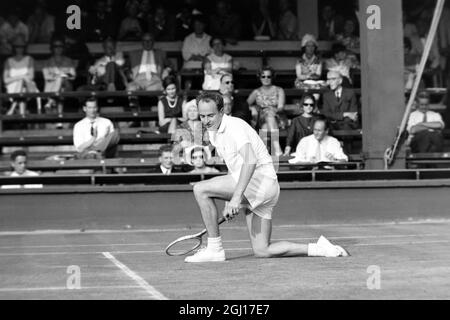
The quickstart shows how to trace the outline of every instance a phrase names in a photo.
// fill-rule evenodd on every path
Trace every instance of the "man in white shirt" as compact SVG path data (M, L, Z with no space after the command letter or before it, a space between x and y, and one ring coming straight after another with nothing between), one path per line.
M193 24L194 28L194 32L187 36L184 40L182 48L182 54L184 62L183 69L201 69L202 67L204 58L211 52L210 41L212 37L204 32L205 24L202 16L198 15L194 16L194 20Z
M113 123L108 119L98 116L98 110L97 101L95 98L91 98L86 101L83 110L87 116L75 124L73 134L74 145L78 153L78 158L111 158L115 157L119 140L119 134L114 128Z
M444 129L445 125L441 115L439 113L428 110L429 108L429 96L427 92L422 92L418 94L417 103L419 108L410 114L407 126L407 130L409 134L410 145L412 153L420 153L443 152L443 139L442 130Z
M13 170L10 174L11 177L28 177L39 176L39 172L32 171L27 169L27 153L23 150L16 150L11 154L10 159L10 163ZM2 185L1 189L6 189L29 188L41 188L44 186L41 184L28 184L24 185Z
M326 117L319 115L313 124L313 134L302 138L296 148L295 158L288 161L291 163L307 162L308 163L348 161L348 157L343 152L340 142L335 138L328 135L329 129L329 123Z
M233 218L242 209L245 213L251 243L255 256L263 258L274 257L301 256L327 256L331 257L344 256L349 254L341 247L332 244L322 236L317 243L299 244L284 241L278 242L271 242L270 238L272 226L272 212L278 200L280 189L272 160L262 140L253 128L241 119L225 115L223 111L223 98L219 93L206 92L197 96L197 103L202 124L207 128L211 143L225 162L229 171L228 175L215 177L211 179L199 182L194 185L194 194L201 211L203 221L208 233L208 242L207 247L186 258L184 262L217 262L225 260L225 253L223 248L218 225L218 212L215 200L219 199L227 201L222 215L228 220Z

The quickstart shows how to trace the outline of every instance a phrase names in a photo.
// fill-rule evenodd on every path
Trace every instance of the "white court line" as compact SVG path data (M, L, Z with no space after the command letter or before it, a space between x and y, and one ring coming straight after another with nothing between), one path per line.
M78 229L66 230L46 230L24 231L1 231L0 236L22 236L31 235L35 236L40 235L55 235L78 234L99 234L144 233L173 232L187 231L199 228L200 223L192 227L166 228L141 229L113 230L94 230L96 229L82 231ZM297 224L275 225L272 228L307 228L330 227L363 227L407 225L447 224L450 224L450 219L419 219L421 220L407 221L384 222L362 223L328 224ZM221 230L248 229L245 225L239 226L222 226Z
M40 256L63 255L86 255L103 254L103 252L73 252L68 251L64 252L36 252L14 253L0 253L0 257L19 256ZM432 240L428 241L418 241L396 242L372 243L366 243L354 244L346 245L346 247L359 246L380 246L393 245L391 246L399 245L422 244L450 243L450 240ZM165 253L165 250L133 250L131 251L111 251L111 253L118 254L158 254ZM225 250L230 251L234 251L251 250L251 247L236 247L234 248L225 248Z
M46 287L24 288L0 288L0 293L17 292L24 292L45 291L71 291L75 292L85 290L90 290L107 289L111 290L122 289L134 289L141 288L141 287L137 285L131 286L133 285L129 285L127 286L89 286L85 287L83 286L79 289L70 289L66 287Z
M0 249L22 249L45 248L62 248L85 247L101 247L124 246L156 246L167 245L167 242L145 242L143 243L128 243L110 244L106 243L100 244L94 244L52 245L19 246L0 246ZM331 240L354 239L366 239L393 238L421 237L438 237L447 236L447 234L437 233L432 233L428 234L417 234L395 235L376 235L370 236L371 235L338 236L327 236L327 238ZM299 237L297 238L288 238L272 239L275 241L292 241L311 240L315 240L319 237ZM224 243L246 242L250 240L248 239L226 240L222 240L223 244Z
M168 300L168 298L166 297L152 286L149 284L141 277L115 258L110 252L102 252L103 255L112 262L119 268L128 276L134 280L138 285L148 293L149 293L151 297L157 300Z

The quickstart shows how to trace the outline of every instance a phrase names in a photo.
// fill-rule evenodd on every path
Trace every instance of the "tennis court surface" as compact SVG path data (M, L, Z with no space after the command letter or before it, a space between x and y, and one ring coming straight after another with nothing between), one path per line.
M296 224L275 224L272 239L286 239L304 243L315 242L322 233L330 240L347 248L353 256L345 258L291 258L259 259L253 258L243 216L223 226L222 233L228 261L219 263L186 264L183 257L169 257L164 252L165 246L177 237L199 231L200 225L190 229L181 227L139 230L114 230L7 232L0 232L0 299L214 299L275 299L279 300L302 299L450 299L450 220L421 220L389 223L331 224L304 225Z

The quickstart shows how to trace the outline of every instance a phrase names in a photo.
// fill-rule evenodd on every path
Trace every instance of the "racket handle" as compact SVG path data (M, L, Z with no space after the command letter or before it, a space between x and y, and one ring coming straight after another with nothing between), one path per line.
M226 221L226 219L222 216L218 221L218 225L219 225Z

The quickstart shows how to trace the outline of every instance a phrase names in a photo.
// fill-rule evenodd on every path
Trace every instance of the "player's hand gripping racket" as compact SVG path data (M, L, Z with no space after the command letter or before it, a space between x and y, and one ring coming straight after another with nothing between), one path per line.
M170 243L165 250L166 254L170 256L178 256L187 254L193 251L199 247L202 243L202 236L207 233L206 228L200 232L192 235L183 236L177 239ZM227 220L222 216L218 221L219 225Z

